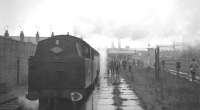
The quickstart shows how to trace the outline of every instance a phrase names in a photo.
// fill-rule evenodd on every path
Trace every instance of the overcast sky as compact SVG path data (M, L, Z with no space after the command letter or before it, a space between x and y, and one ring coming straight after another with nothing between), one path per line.
M34 36L38 29L42 36L49 36L51 31L53 31L57 34L65 34L69 32L78 36L83 36L89 42L97 47L111 46L109 45L114 40L116 44L117 39L122 39L121 41L124 46L127 45L138 47L145 47L149 43L153 45L162 44L169 44L173 42L173 41L180 42L184 41L190 43L196 43L200 41L200 1L198 0L0 0L0 33L4 34L3 33L7 27L11 35L18 35L20 30L24 30L25 35ZM102 46L102 42L105 44Z

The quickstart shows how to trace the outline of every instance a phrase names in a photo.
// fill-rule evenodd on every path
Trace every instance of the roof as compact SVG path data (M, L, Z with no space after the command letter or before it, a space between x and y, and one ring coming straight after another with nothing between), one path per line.
M25 36L24 38L24 42L30 42L34 44L37 44L36 37L29 36ZM9 37L15 40L20 41L20 36L11 36ZM49 37L40 37L39 40L40 41L48 38Z
M90 45L82 39L75 36L69 35L55 35L54 37L50 37L47 39L43 39L43 41L50 39L58 38L61 37L59 38L64 38L73 39L75 41L79 42L84 45L86 45L93 49L95 52L99 54L97 50L95 49ZM42 40L42 39L41 38L41 40Z

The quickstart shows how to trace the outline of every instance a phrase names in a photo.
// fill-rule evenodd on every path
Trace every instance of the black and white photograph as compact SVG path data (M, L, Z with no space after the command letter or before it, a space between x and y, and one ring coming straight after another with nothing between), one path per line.
M200 0L0 0L0 110L200 110Z

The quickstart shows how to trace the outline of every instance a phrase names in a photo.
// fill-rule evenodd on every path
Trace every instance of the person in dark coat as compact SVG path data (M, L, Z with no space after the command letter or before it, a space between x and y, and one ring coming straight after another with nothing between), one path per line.
M196 73L199 66L195 59L193 58L191 63L189 67L190 67L191 78L193 82L195 79Z

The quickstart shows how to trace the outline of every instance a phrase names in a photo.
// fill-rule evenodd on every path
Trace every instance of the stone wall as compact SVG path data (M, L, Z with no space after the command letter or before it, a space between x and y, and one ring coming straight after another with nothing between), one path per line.
M29 42L25 42L14 40L10 38L7 38L0 36L0 83L5 83L9 86L13 86L19 84L27 84L28 66L28 60L29 56L33 56L35 52L36 46L36 45Z

